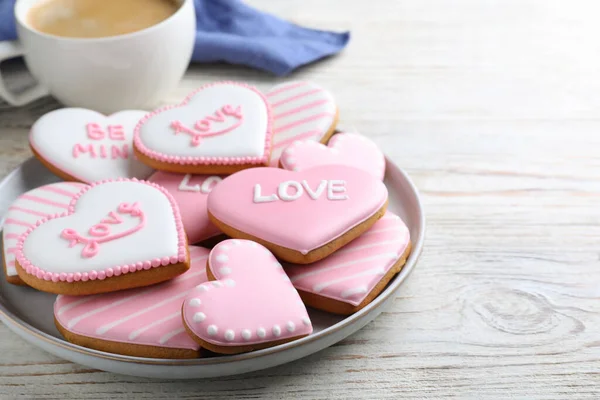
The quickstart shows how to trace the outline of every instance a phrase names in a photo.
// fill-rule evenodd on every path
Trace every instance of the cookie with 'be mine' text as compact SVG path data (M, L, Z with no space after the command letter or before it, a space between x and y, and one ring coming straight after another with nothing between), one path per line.
M105 179L124 178L147 178L153 170L134 159L132 145L134 128L146 112L137 110L123 111L107 116L94 111L80 108L64 108L47 113L35 122L31 129L29 140L31 148L37 158L56 175L66 180L88 183Z
M255 88L244 84L233 82L217 82L203 86L191 94L179 105L164 107L145 116L134 130L134 145L137 156L146 164L156 169L172 172L198 174L229 174L246 168L269 165L272 145L272 121L270 105L264 95Z
M149 285L170 279L186 271L189 267L187 240L177 205L172 197L164 188L149 182L124 179L118 179L99 182L84 186L72 199L66 211L52 215L37 222L26 230L19 238L16 245L16 270L22 281L39 290L60 294L80 295L107 292Z
M209 250L201 247L189 246L191 268L187 272L171 280L152 286L90 296L76 296L58 295L54 305L54 320L59 332L69 341L78 345L102 351L140 357L165 358L194 358L199 356L199 345L186 333L181 316L181 308L183 300L197 286L208 281L206 273L206 266Z
M309 265L301 265L285 264L284 267L294 286L300 294L305 304L311 307L338 314L348 315L358 311L371 302L385 287L392 278L401 270L410 252L411 246L409 230L400 217L388 211L383 217L358 238L328 257Z
M8 209L4 219L2 236L4 269L7 281L12 284L25 285L19 277L15 265L15 255L18 249L17 245L19 237L29 228L33 228L39 220L46 218L58 213L62 213L67 211L73 198L84 188L84 184L73 182L60 182L42 186L24 193L15 200Z
M274 168L255 168L239 172L226 178L211 191L208 198L209 217L218 228L230 237L253 240L262 244L283 260L300 264L308 264L326 257L359 236L373 225L387 211L388 193L385 185L371 174L358 169L341 165L329 165L316 167L297 172Z
M189 334L204 348L218 353L233 354L270 347L297 339L312 333L312 324L303 303L277 259L263 246L255 242L245 240L231 239L217 244L210 253L207 265L207 272L210 282L199 285L185 299L182 309L183 321Z

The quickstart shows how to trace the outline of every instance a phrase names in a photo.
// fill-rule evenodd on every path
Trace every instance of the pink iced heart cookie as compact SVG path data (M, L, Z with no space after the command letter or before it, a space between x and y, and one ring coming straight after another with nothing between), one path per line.
M158 171L149 178L149 180L167 189L174 198L178 205L186 234L190 243L196 243L212 237L218 235L220 232L209 219L207 211L207 200L209 192L223 179L219 176L211 175L199 175L170 173L162 171Z
M91 110L76 108L66 108L53 111L44 115L32 126L29 139L31 148L38 159L53 172L64 179L88 183L105 179L124 178L146 178L153 170L134 159L132 145L134 128L146 112L133 110L120 112L107 116Z
M66 211L38 221L20 236L16 245L16 270L22 280L36 289L53 293L74 295L93 294L149 285L170 279L186 271L189 267L186 236L175 200L165 189L152 183L134 180L119 179L112 181L103 181L85 186L71 201Z
M218 82L203 86L189 95L181 104L160 109L149 114L143 118L135 129L134 145L136 153L143 162L157 169L172 172L202 174L227 174L246 168L268 165L271 153L272 128L270 106L266 99L256 88L236 82Z
M411 248L409 231L403 221L396 215L387 210L385 215L360 237L327 258L310 265L301 265L285 264L285 270L306 304L314 308L345 315L354 313L369 304L385 287L390 280L400 271L406 260Z
M272 107L274 132L273 141L273 148L270 165L276 167L282 152L288 145L297 140L309 140L326 143L335 130L338 118L338 110L333 94L316 84L304 81L295 81L278 85L269 90L266 95Z
M37 221L58 213L62 213L68 210L71 201L75 196L85 185L80 183L70 182L60 182L43 186L32 190L18 197L13 204L9 207L4 220L2 236L3 248L3 261L6 278L9 283L24 285L25 284L18 276L15 265L15 255L18 249L17 245L19 237L29 228L33 228Z
M258 241L283 260L301 264L314 262L327 256L357 237L371 226L386 212L388 192L383 183L368 173L358 169L339 165L316 167L298 172L272 168L255 168L237 173L226 178L209 193L208 204L209 216L218 228L231 237Z
M191 267L187 272L169 281L148 287L91 296L72 296L58 295L54 305L54 314L56 326L63 336L73 343L98 350L134 356L160 358L193 358L199 356L199 345L186 333L181 317L181 307L184 297L198 285L207 282L206 267L209 252L206 248L190 246Z
M305 306L276 258L264 247L252 241L234 239L224 241L215 246L211 252L207 266L209 279L213 281L200 285L186 298L182 310L184 323L191 336L203 347L218 353L233 354L260 349L291 341L312 333L312 325Z
M280 165L285 169L299 171L319 165L330 165L335 164L352 166L367 171L377 178L383 180L385 173L385 158L383 154L374 143L362 135L350 133L340 133L333 136L327 146L313 141L309 141L295 142L285 149L280 160Z

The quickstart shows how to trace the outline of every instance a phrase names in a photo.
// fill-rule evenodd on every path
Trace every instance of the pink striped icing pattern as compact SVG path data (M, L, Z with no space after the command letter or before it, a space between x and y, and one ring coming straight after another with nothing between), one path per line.
M191 267L186 273L166 282L153 286L91 296L74 296L58 295L54 307L54 314L59 324L69 331L84 336L111 341L144 345L198 350L199 346L186 334L181 317L181 308L184 297L198 285L207 282L206 266L209 250L200 247L190 246Z
M388 210L385 215L360 237L325 259L309 265L301 265L285 264L284 268L294 286L299 290L315 294L351 304L355 306L360 304L405 251L410 241L410 235L407 227L399 217Z
M15 267L15 255L17 251L17 246L18 238L30 228L34 227L37 221L52 215L66 212L72 199L86 185L78 183L65 182L61 182L40 187L32 190L20 196L8 209L3 226L3 244L4 258L6 265L6 272L8 276L16 276L17 274Z
M324 134L329 131L336 118L337 107L332 94L314 83L303 81L280 84L272 88L266 95L271 104L273 116L273 148L270 166L277 166L282 152L287 146L297 140L315 140L320 141Z
M271 154L272 148L273 125L272 120L272 113L269 101L263 94L254 87L246 84L230 81L221 81L204 85L191 93L179 104L166 106L149 113L141 119L134 129L134 145L140 152L150 158L161 162L178 164L183 165L201 165L205 164L224 165L249 164L260 164L265 162ZM257 93L264 101L267 106L267 120L268 118L267 133L265 139L264 155L260 157L190 157L164 154L153 150L145 146L140 136L141 127L151 118L158 114L171 109L184 106L198 93L207 88L216 85L235 85L244 87Z
M172 195L163 187L151 182L135 179L117 178L92 183L88 185L84 185L80 191L76 193L64 212L51 215L35 222L35 227L29 227L19 238L16 245L18 250L15 259L28 274L33 275L40 279L56 282L72 282L92 280L103 280L110 277L158 267L187 261L187 240L178 206ZM112 182L136 182L154 187L167 197L171 206L175 220L178 239L178 246L177 255L160 259L145 260L130 264L112 266L100 271L92 270L91 272L59 273L47 271L32 264L23 252L24 243L30 233L37 227L52 219L63 217L74 213L77 201L84 193L96 186Z

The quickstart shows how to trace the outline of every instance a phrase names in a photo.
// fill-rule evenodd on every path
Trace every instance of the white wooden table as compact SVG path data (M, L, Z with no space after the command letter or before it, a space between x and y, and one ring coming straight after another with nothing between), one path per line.
M421 191L428 218L427 240L421 261L389 311L356 334L329 349L289 365L249 375L193 382L178 382L138 379L92 370L61 360L29 345L0 325L0 399L17 397L74 399L130 397L229 399L333 398L344 399L422 398L531 399L599 398L600 368L600 26L596 1L504 0L294 0L282 1L256 0L251 3L308 26L352 31L352 43L342 55L303 69L291 77L314 80L331 89L339 101L343 127L371 136L413 178ZM29 156L26 137L29 126L41 114L59 105L49 99L19 110L0 110L0 171L5 174ZM167 101L174 101L202 82L224 78L244 78L264 89L279 81L265 74L229 65L193 66L179 89Z

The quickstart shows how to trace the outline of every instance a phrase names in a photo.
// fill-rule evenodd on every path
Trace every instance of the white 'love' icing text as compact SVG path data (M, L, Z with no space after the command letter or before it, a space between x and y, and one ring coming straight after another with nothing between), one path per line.
M269 195L262 195L262 189L260 184L254 185L254 192L253 203L262 203L273 202L278 200L287 201L294 201L301 197L305 192L313 200L318 200L327 188L327 193L326 198L329 200L346 200L350 197L346 194L346 182L342 180L321 180L318 185L313 189L305 179L300 182L291 180L279 183L277 192Z
M218 176L211 176L205 179L201 185L200 184L190 185L190 181L193 175L191 174L186 174L178 187L178 191L197 192L201 192L207 195L214 187L217 184L223 179Z

